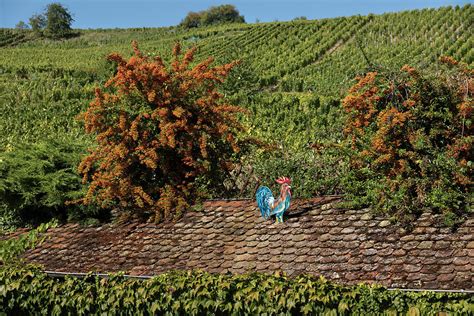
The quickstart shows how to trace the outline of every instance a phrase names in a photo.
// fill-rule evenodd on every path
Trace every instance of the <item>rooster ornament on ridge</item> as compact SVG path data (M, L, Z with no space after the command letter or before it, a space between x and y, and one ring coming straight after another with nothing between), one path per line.
M264 219L268 219L270 216L275 215L277 224L279 222L283 223L283 216L284 212L288 209L290 205L291 195L291 179L286 177L281 177L276 180L277 183L281 185L280 191L280 195L276 200L273 196L272 192L268 187L264 186L259 187L256 193L257 204L261 212L261 214Z

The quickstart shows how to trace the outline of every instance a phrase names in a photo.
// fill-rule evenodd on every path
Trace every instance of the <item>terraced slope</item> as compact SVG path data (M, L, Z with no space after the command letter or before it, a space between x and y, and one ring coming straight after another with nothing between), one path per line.
M17 45L23 42L25 42L32 38L29 36L31 33L25 30L0 29L0 47L12 47Z
M386 67L400 66L406 63L425 68L434 67L434 61L441 55L450 55L471 65L474 61L473 38L474 5L467 5L463 7L418 10L379 15L357 16L309 21L277 22L253 24L233 24L193 30L183 30L175 27L81 31L81 36L62 41L32 40L30 34L11 30L0 30L0 116L7 119L0 120L0 147L20 141L34 141L45 138L72 137L77 139L82 132L74 117L92 99L93 87L110 75L113 66L105 61L105 55L115 51L127 55L131 53L130 41L138 40L142 51L167 57L174 43L179 40L186 46L198 45L199 49L197 60L213 55L220 63L240 58L244 61L242 73L252 80L252 94L261 96L264 101L248 105L254 114L253 133L269 137L272 130L282 134L281 123L288 122L285 128L305 131L298 142L293 138L292 143L306 144L315 132L307 128L313 125L311 116L320 115L320 109L314 106L314 95L338 99L343 96L355 74L365 71L370 64ZM298 122L287 116L288 104L294 104L299 117ZM272 113L265 110L271 105ZM304 112L298 111L298 107L305 108Z
M429 9L379 15L358 16L308 21L278 22L246 25L236 24L188 31L174 28L83 31L83 36L62 42L38 41L23 43L17 42L11 37L1 43L14 42L17 46L0 49L1 67L47 66L95 72L100 72L105 65L103 56L112 51L130 52L129 42L136 38L144 50L152 53L163 54L177 41L199 46L201 56L213 56L220 60L239 58L247 61L258 78L262 87L277 87L284 91L311 91L325 95L339 95L343 93L353 75L366 67L367 62L358 46L362 46L371 63L384 66L401 65L408 63L428 66L441 55L450 55L471 64L474 60L474 41L470 31L473 26L474 8L471 4L460 8Z

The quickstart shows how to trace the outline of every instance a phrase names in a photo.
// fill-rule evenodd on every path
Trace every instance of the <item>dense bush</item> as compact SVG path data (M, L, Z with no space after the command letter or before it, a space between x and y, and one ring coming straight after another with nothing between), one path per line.
M33 312L44 315L58 315L63 314L90 315L101 314L116 315L154 314L165 315L319 315L397 315L401 314L420 315L438 315L442 312L457 315L468 315L474 311L474 303L472 295L468 293L450 293L390 291L384 288L372 285L342 286L311 276L301 276L290 278L278 274L272 275L258 274L236 275L223 275L200 272L172 272L159 275L149 280L128 279L118 275L102 278L90 275L83 279L68 277L61 279L49 277L37 268L28 266L19 268L0 268L0 279L3 284L0 288L0 313L15 314L28 314Z
M179 25L186 28L190 28L213 25L213 24L232 23L245 23L244 17L240 15L238 10L232 5L225 5L213 6L206 10L198 12L189 12L187 16L183 20Z
M205 183L213 187L219 185L223 174L232 167L232 158L240 149L237 133L242 127L235 114L245 111L238 107L227 104L217 89L236 62L211 68L212 57L191 68L195 49L189 50L183 57L178 43L173 51L174 59L169 70L159 56L152 58L142 55L134 41L134 56L127 61L117 54L111 54L108 58L118 63L116 75L108 81L105 87L110 93L96 88L96 97L82 116L87 133L96 135L98 145L82 161L79 167L84 182L90 182L87 194L79 202L85 205L111 206L140 215L152 215L156 221L179 217L186 208L202 195L196 182Z
M80 219L99 216L93 209L80 206L65 206L68 200L76 199L84 194L85 189L81 183L81 178L76 170L79 162L81 153L86 149L82 146L71 143L50 141L46 143L40 143L29 145L18 145L7 151L0 152L0 228L7 228L25 224L36 225L54 218L64 219Z
M349 94L343 101L343 105L348 114L345 131L353 152L351 159L352 176L346 178L347 189L352 193L356 203L369 204L377 209L406 221L411 220L426 208L444 213L447 220L451 222L457 217L470 212L469 197L472 193L474 152L473 147L474 140L473 107L472 99L474 88L473 71L449 58L443 58L455 69L432 75L426 75L406 65L398 73L372 72L358 78L358 82L350 89Z

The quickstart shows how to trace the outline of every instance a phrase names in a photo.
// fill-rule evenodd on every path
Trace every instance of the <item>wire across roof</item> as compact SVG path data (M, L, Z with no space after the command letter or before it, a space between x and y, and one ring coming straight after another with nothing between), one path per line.
M171 270L186 270L199 269L214 273L233 273L282 271L291 276L304 273L324 276L328 279L345 284L365 282L378 283L391 288L466 290L474 291L474 217L469 218L455 231L444 225L440 215L425 213L413 224L413 230L408 230L381 217L373 217L368 210L343 210L333 206L338 197L324 197L294 201L285 222L277 224L262 219L254 201L248 200L217 200L205 202L202 211L188 211L181 220L175 223L114 225L110 224L99 227L82 227L76 224L67 224L47 231L48 237L44 243L24 255L28 261L41 264L48 271L74 273L96 272L105 273L122 271L131 276L151 276Z

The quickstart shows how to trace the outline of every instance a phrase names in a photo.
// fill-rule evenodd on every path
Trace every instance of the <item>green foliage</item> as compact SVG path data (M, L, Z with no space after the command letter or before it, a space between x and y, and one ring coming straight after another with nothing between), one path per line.
M29 18L29 24L30 24L33 31L36 35L42 35L47 22L45 16L41 14L35 14Z
M342 103L348 115L345 127L348 149L352 151L350 161L351 171L346 179L346 189L355 203L365 204L408 223L412 221L426 208L445 214L452 221L453 215L457 215L459 220L471 214L469 200L472 195L474 151L474 136L472 90L474 79L474 72L450 58L442 58L457 69L452 73L444 71L431 77L405 65L400 72L370 72L359 78Z
M103 218L101 214L96 214L96 210L63 205L70 198L78 198L77 194L83 190L76 172L77 164L91 140L83 136L82 126L75 118L86 105L85 101L93 96L93 82L97 82L95 75L83 72L59 69L53 69L49 67L23 68L15 69L1 69L2 73L0 83L0 117L9 117L0 121L0 193L0 227L5 228L28 224L35 225L52 217L57 217L62 220L67 218L86 219L90 222L97 222L97 218Z
M32 249L43 242L47 235L39 235L46 232L49 228L56 227L57 222L52 222L44 223L40 225L36 228L24 233L17 237L6 239L0 239L0 266L9 266L10 268L18 266L18 264L22 264L22 260L18 257L28 249Z
M50 140L57 140L82 144L90 144L90 138L85 137L80 123L75 118L87 105L87 100L92 99L94 84L98 81L97 77L90 73L46 67L24 67L13 69L0 67L0 117L9 119L0 119L0 152L20 143L46 142Z
M224 23L245 23L244 17L240 15L238 10L232 5L228 4L226 5L214 6L205 11L202 18L202 25L208 25Z
M253 274L239 275L223 275L200 272L172 272L159 275L147 281L125 278L119 274L104 279L90 274L83 279L68 277L64 279L56 279L49 277L37 268L29 266L21 268L4 268L0 270L0 277L4 285L0 286L0 305L6 314L20 314L34 311L40 314L55 315L72 313L77 315L116 314L200 315L328 315L391 315L413 313L428 315L437 315L442 312L464 315L474 312L474 303L472 295L467 293L446 293L389 291L381 287L370 285L361 285L345 287L328 282L324 279L310 276L299 276L294 278L278 275Z
M0 47L8 47L15 46L21 43L26 41L31 37L30 35L32 34L30 30L24 29L18 29L18 28L14 30L12 29L0 29ZM0 65L0 69L1 71L1 67Z
M206 10L198 12L189 12L187 16L183 20L179 25L185 28L192 28L212 25L216 24L231 23L245 23L244 17L240 15L238 10L232 5L229 4L225 5L213 6Z
M20 21L15 25L15 29L21 30L25 30L29 28L28 23L27 25L24 21Z
M185 28L195 28L200 26L201 24L201 13L195 12L189 12L185 18L181 21L180 25L184 27Z
M34 14L31 18L30 16L29 22L32 28L33 32L39 36L44 36L48 38L55 39L59 39L68 37L72 34L71 23L74 21L72 17L70 12L62 4L58 3L51 3L46 6L45 12L42 14Z
M244 119L251 134L269 144L269 148L256 150L248 154L243 161L243 165L252 166L252 175L258 178L260 183L268 185L273 183L276 178L283 175L290 175L293 179L292 189L294 196L303 197L309 197L321 194L334 194L341 193L340 179L344 174L348 159L342 158L337 143L342 137L342 131L340 127L344 121L339 101L329 98L324 98L309 94L271 93L273 94L262 94L248 101L242 96L250 115ZM255 182L251 181L247 188L242 188L245 196L253 196ZM245 179L249 178L249 169L244 169L241 177Z
M64 38L71 34L71 23L74 21L69 11L64 6L59 3L52 3L47 5L45 14L46 20L46 25L44 31L44 35L49 38L56 39Z
M81 178L77 173L77 166L81 153L85 151L84 146L71 143L65 143L57 141L53 141L46 143L39 143L32 145L19 145L7 151L0 152L0 227L7 228L12 226L28 224L35 225L49 220L54 217L64 220L68 218L79 219L90 216L95 217L99 216L94 209L76 206L66 206L65 202L81 197L84 193L85 189L81 183Z

